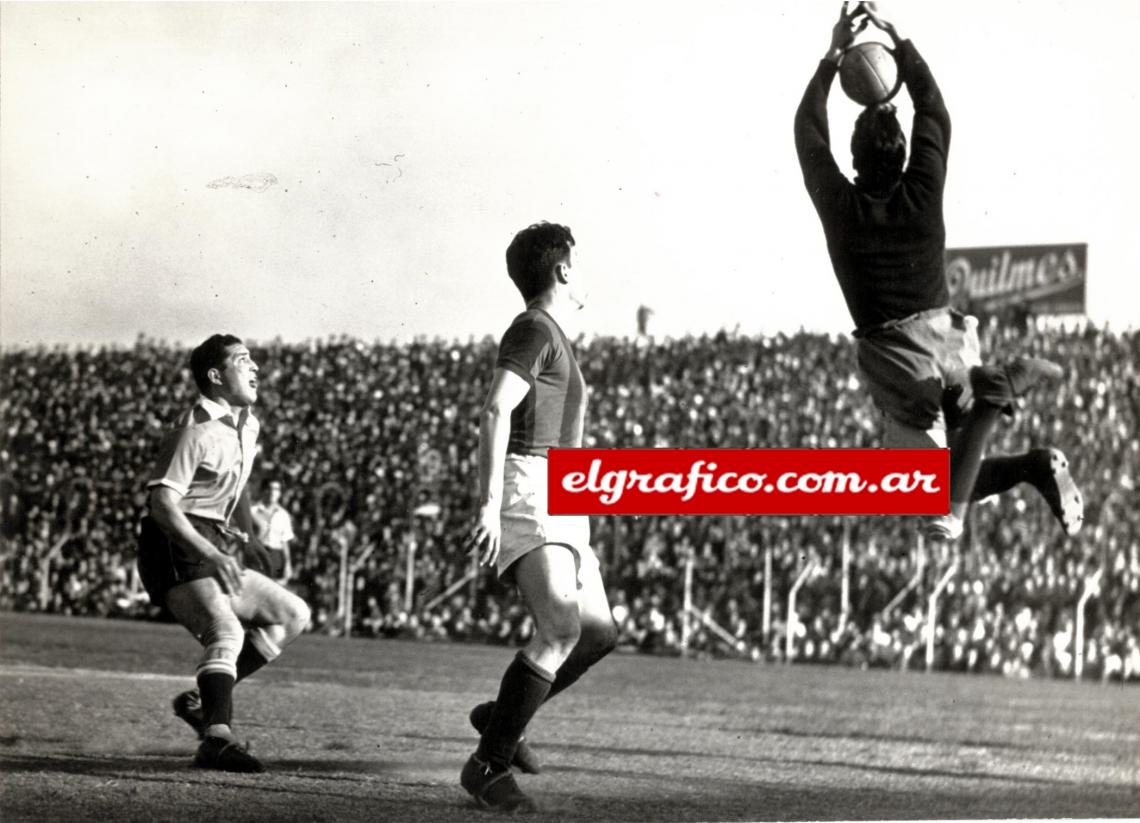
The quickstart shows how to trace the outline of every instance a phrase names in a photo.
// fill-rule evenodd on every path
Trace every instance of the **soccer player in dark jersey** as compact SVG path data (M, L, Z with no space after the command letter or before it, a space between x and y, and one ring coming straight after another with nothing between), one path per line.
M1041 448L1017 455L983 459L984 450L1003 412L1012 415L1014 402L1041 381L1062 375L1059 365L1028 357L997 366L982 364L975 319L951 310L944 272L943 192L950 139L950 117L931 71L911 41L900 38L893 25L879 17L873 3L844 4L828 50L811 79L795 115L795 142L806 187L822 223L832 264L856 328L858 364L872 397L885 416L885 446L899 448L949 447L951 452L950 515L931 520L926 533L933 538L957 539L970 502L1002 492L1025 480L1038 489L1068 534L1075 534L1083 519L1083 501L1060 450ZM867 107L857 118L850 144L857 178L850 183L837 167L830 146L826 101L844 51L870 21L892 37L901 80L914 104L910 157L906 163L907 140L890 103Z
M542 704L571 685L615 647L617 634L597 560L590 546L589 519L584 516L550 516L547 510L547 449L555 447L581 447L587 388L560 322L584 304L585 292L579 271L573 267L574 239L568 227L542 222L518 232L506 251L507 270L527 306L502 337L489 393L481 412L478 459L479 508L469 541L485 565L495 564L501 580L515 585L535 623L535 635L506 668L496 701L479 705L471 713L471 722L481 733L480 744L461 772L461 783L480 805L506 810L535 808L532 800L519 789L511 769L512 763L527 772L538 772L538 762L524 738L527 725Z
M253 465L260 426L250 409L257 398L257 365L239 337L216 334L194 349L189 361L200 396L194 406L179 416L162 441L157 462L147 481L149 506L140 528L138 564L141 579L153 604L165 607L200 643L203 650L196 669L197 689L180 694L174 700L174 713L190 725L201 739L194 763L198 767L236 772L261 772L263 767L235 738L231 726L233 685L272 661L308 625L310 613L305 601L251 567L249 552L260 547L253 539L253 521L246 487Z

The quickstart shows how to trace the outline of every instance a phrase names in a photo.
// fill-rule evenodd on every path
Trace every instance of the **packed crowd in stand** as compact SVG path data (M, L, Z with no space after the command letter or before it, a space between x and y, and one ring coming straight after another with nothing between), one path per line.
M674 654L682 644L685 566L691 563L693 619L687 645L702 654L738 653L760 660L783 660L789 631L797 661L905 668L926 666L927 595L952 562L959 563L938 604L932 661L937 668L1020 676L1072 676L1080 656L1087 677L1140 680L1140 477L1140 334L1084 330L987 334L986 352L1045 356L1067 366L1064 384L1034 396L991 445L996 453L1052 444L1066 451L1088 507L1083 532L1067 539L1031 489L975 506L969 539L956 550L922 548L916 522L906 518L595 517L592 529L625 647ZM292 587L313 606L313 631L343 632L340 585L341 557L354 561L352 626L364 635L518 643L532 630L513 593L483 572L449 592L472 568L461 544L472 514L478 410L495 357L495 340L380 344L337 338L301 344L274 342L253 347L261 372L262 450L252 484L280 479L295 531ZM185 349L141 339L131 348L6 350L0 357L1 608L62 614L155 617L133 574L136 527L145 501L144 480L163 426L193 400ZM578 357L591 390L586 445L604 447L855 447L876 445L878 417L858 385L851 339L803 333L756 338L728 334L667 340L599 338L579 344ZM1084 649L1075 648L1075 617L1088 584ZM810 563L791 622L785 609L792 583ZM852 559L845 611L840 569L845 543ZM764 620L765 583L770 582L770 618Z

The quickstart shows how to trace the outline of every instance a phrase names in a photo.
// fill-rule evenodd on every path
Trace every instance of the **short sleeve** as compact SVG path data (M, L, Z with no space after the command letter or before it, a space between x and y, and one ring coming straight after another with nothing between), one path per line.
M526 320L513 324L502 337L495 367L503 368L516 374L532 386L536 377L547 364L552 352L551 337L549 331L533 320Z
M166 486L176 491L182 496L187 495L199 464L200 445L191 428L181 428L167 435L163 442L159 456L149 481L146 487Z

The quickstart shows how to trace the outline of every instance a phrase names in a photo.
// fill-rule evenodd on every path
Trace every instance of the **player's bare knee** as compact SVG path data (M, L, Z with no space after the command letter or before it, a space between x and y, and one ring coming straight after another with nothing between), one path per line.
M299 636L309 626L311 618L311 609L305 601L296 595L291 595L287 611L287 617L283 625L287 635L287 642Z
M590 666L606 656L616 648L619 636L617 628L612 620L607 622L591 622L582 626L581 636L575 653L588 661Z
M541 621L536 621L536 633L539 639L558 655L564 658L569 655L581 638L581 624L576 610L568 609Z
M263 618L280 632L277 636L281 645L287 644L301 634L308 626L311 618L311 611L307 603L303 599L289 591L282 588L277 590L269 607Z
M562 657L569 656L581 637L576 624L572 627L568 626L560 627L555 630L544 633L542 639L555 651Z
M222 616L213 616L208 627L199 637L200 642L205 646L212 643L225 642L243 636L243 628L241 622L234 614Z
M619 634L617 626L612 620L600 626L595 626L592 630L592 646L598 660L611 652L617 647Z

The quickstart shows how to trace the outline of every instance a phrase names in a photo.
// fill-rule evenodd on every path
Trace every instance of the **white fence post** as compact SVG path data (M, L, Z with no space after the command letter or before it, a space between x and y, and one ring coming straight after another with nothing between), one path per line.
M762 615L762 634L765 651L769 650L771 624L771 607L773 586L772 581L772 550L770 545L765 547L764 562L764 581Z
M915 573L907 583L885 607L880 613L881 618L886 619L910 592L914 591L920 584L924 575L925 567L925 549L923 536L919 533L915 547Z
M785 645L785 662L790 664L794 656L794 643L795 631L799 621L795 608L796 599L798 592L810 573L814 571L817 566L814 560L805 565L791 587L788 598L787 611Z
M850 614L850 571L851 559L850 536L850 520L845 518L842 527L841 556L841 592L840 613L838 621L838 629L841 633L845 628Z
M733 651L743 656L747 651L747 644L733 635L709 616L708 612L690 608L685 614L690 614L716 636Z
M683 600L680 646L682 656L687 655L690 636L690 614L692 610L692 587L693 565L693 551L688 551L685 556L684 569Z
M39 598L41 611L47 611L50 605L52 592L55 586L52 567L62 558L62 549L72 538L84 536L86 532L84 516L88 508L92 505L95 493L92 481L87 476L75 476L64 483L59 489L55 503L54 526L61 536L56 540L40 562L40 583Z
M406 553L405 587L404 600L404 607L410 618L414 603L415 563L415 558L417 550L417 543L413 535L405 541Z
M1085 611L1088 600L1092 597L1099 594L1102 569L1098 569L1095 573L1087 577L1084 582L1084 588L1076 607L1074 634L1073 638L1074 648L1074 678L1080 680L1083 674L1085 641Z
M423 612L428 612L474 579L478 574L477 570L469 570L468 572L445 588L445 589L422 606Z
M346 541L342 550L341 560L342 564L342 577L344 584L342 599L343 607L343 633L345 637L351 636L354 620L354 593L356 576L374 550L374 545L370 542L361 554L354 561L349 561L349 543Z
M930 595L928 605L927 619L925 628L926 638L926 672L932 671L934 662L935 626L938 602L943 592L955 575L958 568L958 563L955 559L939 580Z
M54 584L52 577L52 565L62 557L62 548L75 536L68 529L51 547L43 557L40 564L40 584L39 599L41 612L47 612L51 604L51 596Z

